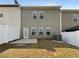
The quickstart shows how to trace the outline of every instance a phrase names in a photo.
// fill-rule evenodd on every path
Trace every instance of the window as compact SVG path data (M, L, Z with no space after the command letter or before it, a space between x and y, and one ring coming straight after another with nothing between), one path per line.
M40 19L44 19L44 11L39 11L39 15Z
M40 30L39 35L43 35L43 32L41 31Z
M76 14L75 13L72 17L72 19L75 21L73 22L77 22L78 18L78 15Z
M31 30L32 37L33 36L37 35L36 34L36 27L32 27Z
M43 35L44 33L44 28L43 27L39 27L38 30L39 35Z
M51 35L51 28L50 27L46 27L46 34L47 36Z
M32 14L33 18L34 19L44 19L45 17L45 12L43 11L34 11L32 12L33 16Z
M0 17L3 17L3 13L0 13Z
M37 19L37 18L36 14L33 14L33 19Z
M38 11L33 11L33 19L37 19L37 17Z

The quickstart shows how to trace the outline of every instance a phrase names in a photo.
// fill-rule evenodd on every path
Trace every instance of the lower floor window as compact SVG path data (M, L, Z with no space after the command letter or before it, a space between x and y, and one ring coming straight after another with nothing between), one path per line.
M32 27L31 30L31 35L35 36L36 34L36 27Z
M36 32L32 32L32 35L36 35Z
M46 27L46 35L51 35L51 27Z
M43 35L44 29L43 27L39 27L38 30L39 35Z
M47 35L50 35L50 32L47 32Z
M31 35L34 36L40 36L38 35L43 36L45 33L45 35L50 36L51 34L51 27L46 27L45 29L42 27L38 27L38 30L36 27L32 27L31 30ZM37 33L38 33L38 34L37 35Z
M39 32L39 35L43 35L43 32Z

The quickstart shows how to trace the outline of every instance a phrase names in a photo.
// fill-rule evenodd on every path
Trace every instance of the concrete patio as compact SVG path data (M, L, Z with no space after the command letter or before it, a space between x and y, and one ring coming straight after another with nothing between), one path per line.
M21 43L25 44L32 43L37 43L37 39L21 39L14 41L10 42L10 44L21 44L19 43L23 44Z

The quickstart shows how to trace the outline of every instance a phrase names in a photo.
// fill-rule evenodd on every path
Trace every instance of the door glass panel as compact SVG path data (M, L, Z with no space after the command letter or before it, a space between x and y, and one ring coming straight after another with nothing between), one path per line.
M34 36L36 35L36 27L32 27L31 30L31 35Z
M51 27L46 27L46 35L49 35L47 36L51 35Z
M38 30L39 35L43 35L44 29L43 27L39 27Z

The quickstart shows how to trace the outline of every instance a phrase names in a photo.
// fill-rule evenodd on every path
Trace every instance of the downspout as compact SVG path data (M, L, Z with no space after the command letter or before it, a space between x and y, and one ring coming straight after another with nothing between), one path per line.
M60 9L60 34L62 34L62 11Z

